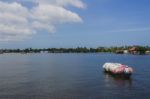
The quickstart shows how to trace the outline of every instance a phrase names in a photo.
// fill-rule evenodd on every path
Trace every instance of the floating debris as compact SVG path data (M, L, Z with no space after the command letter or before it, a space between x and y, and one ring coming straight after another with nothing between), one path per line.
M130 77L133 72L133 69L130 67L129 66L118 63L105 63L103 66L104 71L114 75L121 76Z

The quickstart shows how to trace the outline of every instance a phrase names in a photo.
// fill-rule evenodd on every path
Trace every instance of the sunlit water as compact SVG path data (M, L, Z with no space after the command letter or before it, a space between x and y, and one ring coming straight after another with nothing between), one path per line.
M150 99L150 55L145 55L142 56L138 55L125 55L105 54L101 53L97 54L50 54L47 53L43 54L4 54L0 55L0 99ZM103 73L102 66L106 62L119 62L134 67L134 73L131 79L127 79L115 78L110 75Z

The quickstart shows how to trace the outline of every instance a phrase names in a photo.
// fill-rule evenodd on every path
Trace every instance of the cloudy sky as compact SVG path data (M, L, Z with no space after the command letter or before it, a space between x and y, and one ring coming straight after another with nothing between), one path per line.
M31 47L35 48L60 47L71 47L84 46L91 47L104 46L137 45L150 45L150 19L149 21L150 15L150 0L0 0L0 48L24 48Z

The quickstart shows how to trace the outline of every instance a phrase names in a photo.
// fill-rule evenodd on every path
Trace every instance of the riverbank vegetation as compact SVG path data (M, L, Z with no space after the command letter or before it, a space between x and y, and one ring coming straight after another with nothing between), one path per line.
M37 49L33 48L19 49L0 49L0 50L1 55L3 53L39 53L43 52L52 53L92 53L107 52L121 54L125 54L123 53L128 54L126 53L135 54L149 54L150 52L150 46L122 46L120 47L105 47L89 48L85 47L69 48L45 48L39 49L35 48Z

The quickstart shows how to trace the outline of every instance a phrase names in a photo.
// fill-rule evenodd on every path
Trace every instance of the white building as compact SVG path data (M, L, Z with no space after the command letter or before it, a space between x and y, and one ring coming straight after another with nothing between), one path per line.
M125 53L123 54L128 54L130 52L127 50L122 51Z

